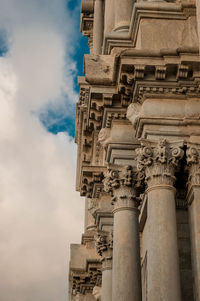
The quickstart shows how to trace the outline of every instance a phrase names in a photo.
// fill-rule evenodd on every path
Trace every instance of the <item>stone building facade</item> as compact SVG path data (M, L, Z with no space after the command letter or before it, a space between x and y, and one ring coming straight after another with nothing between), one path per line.
M78 146L76 188L85 199L85 230L80 244L72 244L69 274L69 301L90 301L94 300L115 301L200 301L200 62L199 58L200 0L83 0L81 14L81 31L88 39L90 54L84 57L84 77L79 77L80 93L76 113L76 132L75 139Z

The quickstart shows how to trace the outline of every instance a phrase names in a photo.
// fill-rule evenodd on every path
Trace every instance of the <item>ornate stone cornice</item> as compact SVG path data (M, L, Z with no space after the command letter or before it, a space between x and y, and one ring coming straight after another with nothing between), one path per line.
M190 63L186 64L180 63L175 63L169 66L167 63L161 60L160 65L156 65L156 63L151 63L151 65L146 61L144 65L132 64L122 64L120 72L120 78L118 86L118 90L120 94L126 96L130 100L134 99L134 102L138 102L142 103L144 101L145 97L162 95L166 95L166 93L173 95L185 95L189 96L200 95L200 83L197 81L195 81L195 72L200 66L197 62L194 62L194 66Z
M160 139L158 142L142 141L142 147L136 150L137 156L137 167L138 171L145 173L145 180L148 186L151 187L157 185L168 185L173 186L176 178L175 178L174 174L178 167L179 161L183 158L184 152L182 148L183 144L182 142L170 144L164 139Z
M88 262L86 270L81 270L75 269L77 270L71 270L70 273L72 293L73 297L79 293L83 295L90 294L92 294L94 286L100 286L101 284L102 273L101 272L101 263L96 261L91 261L89 262Z
M105 169L105 168L98 166L90 166L86 167L82 167L82 171L81 180L82 180L81 187L81 192L80 190L81 196L85 196L89 198L95 197L99 197L103 187L102 184L103 177L103 172ZM97 191L96 186L98 185L99 190Z

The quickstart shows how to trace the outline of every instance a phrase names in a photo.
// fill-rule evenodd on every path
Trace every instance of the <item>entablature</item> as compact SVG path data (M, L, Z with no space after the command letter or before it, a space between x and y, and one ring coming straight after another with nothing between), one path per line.
M134 102L139 102L141 103L146 95L158 95L162 96L171 94L176 95L183 95L198 96L200 92L200 65L199 56L193 48L194 53L191 54L192 50L186 49L191 53L185 54L171 53L168 51L158 52L138 51L128 51L121 56L118 78L118 93L122 94L130 98Z

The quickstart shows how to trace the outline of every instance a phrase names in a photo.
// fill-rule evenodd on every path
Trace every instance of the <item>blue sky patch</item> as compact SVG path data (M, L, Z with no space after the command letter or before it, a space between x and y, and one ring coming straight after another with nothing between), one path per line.
M75 112L76 104L71 105L70 109L71 113L66 116L66 114L63 114L63 110L56 111L52 108L48 108L48 110L40 114L40 119L43 124L47 129L49 131L56 135L59 132L68 132L70 136L74 137L75 133ZM89 53L88 41L87 37L83 37L80 31L80 23L76 30L77 40L72 58L73 61L75 61L77 68L77 74L74 80L74 88L77 93L79 92L79 88L77 80L77 76L81 76L85 74L83 74L83 62L84 54ZM67 9L73 12L77 7L77 5L80 5L81 0L69 0L67 3ZM79 19L80 15L80 11L77 16ZM70 106L67 103L66 106Z
M1 30L0 28L0 56L1 56L5 55L8 50L7 45L7 37L6 32L5 30Z

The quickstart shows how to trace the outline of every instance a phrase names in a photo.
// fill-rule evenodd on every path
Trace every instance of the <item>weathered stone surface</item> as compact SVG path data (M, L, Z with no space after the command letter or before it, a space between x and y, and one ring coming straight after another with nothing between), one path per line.
M80 93L77 105L75 142L78 144L76 189L86 198L85 215L85 231L80 245L72 245L69 278L69 301L91 301L95 300L108 301L200 301L200 117L200 61L199 57L200 33L200 0L122 0L82 0L81 21L81 32L89 38L90 54L84 56L84 77L79 77Z

